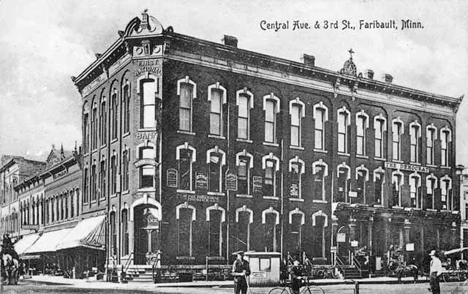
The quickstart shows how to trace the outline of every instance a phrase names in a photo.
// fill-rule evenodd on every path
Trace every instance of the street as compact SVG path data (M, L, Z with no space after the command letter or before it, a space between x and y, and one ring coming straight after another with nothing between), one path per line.
M37 282L30 280L21 282L16 286L4 286L2 293L40 294L41 293L101 293L105 294L110 293L159 293L163 294L178 293L208 294L212 293L217 294L233 293L233 288L229 288L211 287L207 288L189 287L157 287L153 284L147 283L132 283L124 285L122 284L102 283L76 284L64 284ZM428 291L429 283L419 283L417 284L368 284L360 285L360 294L373 294L377 293L381 294L388 293L396 294L405 293L431 293ZM321 287L325 293L348 294L354 293L354 285L327 285ZM441 293L468 293L468 286L460 286L460 283L452 282L450 283L441 283ZM252 288L250 294L267 294L272 288Z

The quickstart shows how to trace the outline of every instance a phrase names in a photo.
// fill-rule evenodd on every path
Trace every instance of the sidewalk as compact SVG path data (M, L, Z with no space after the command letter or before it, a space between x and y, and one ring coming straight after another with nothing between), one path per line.
M233 281L199 281L175 283L160 283L156 284L149 282L136 282L130 281L126 284L108 282L100 280L84 279L68 279L58 276L40 275L38 276L33 276L32 278L24 280L30 283L36 283L53 284L68 285L72 287L90 289L88 288L103 289L121 289L150 290L156 288L183 288L187 287L200 288L210 288L214 287L221 288L229 288L233 287ZM398 284L397 278L391 277L375 277L356 280L361 284ZM333 279L319 279L315 280L312 280L313 284L320 285L354 284L355 281L351 280ZM402 278L402 283L413 283L414 279L411 277ZM428 283L429 281L424 277L420 277L417 283Z

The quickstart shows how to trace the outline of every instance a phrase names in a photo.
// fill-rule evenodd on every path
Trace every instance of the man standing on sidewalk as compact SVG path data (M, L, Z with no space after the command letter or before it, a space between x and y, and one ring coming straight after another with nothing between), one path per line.
M243 250L238 252L236 253L237 257L233 264L232 273L234 277L234 290L235 294L247 294L248 285L247 280L247 276L249 276L251 272L250 271L250 267L248 262L243 258L244 254Z
M430 291L431 291L435 294L440 294L440 284L439 277L442 272L442 264L439 258L438 259L438 254L436 250L432 250L429 255L430 255L432 259L430 265Z

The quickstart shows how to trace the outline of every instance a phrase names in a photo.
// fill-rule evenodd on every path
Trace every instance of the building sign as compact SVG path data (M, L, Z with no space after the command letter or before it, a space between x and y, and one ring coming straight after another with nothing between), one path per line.
M299 197L299 188L297 183L292 183L290 187L290 196L293 197Z
M157 132L155 131L140 131L136 133L136 139L141 140L152 140L157 138Z
M178 178L178 171L175 169L172 168L167 170L167 187L177 188Z
M263 180L262 176L254 176L252 177L253 187L253 193L262 193L263 181Z
M357 192L355 191L349 191L348 195L350 196L348 197L357 197Z
M195 175L195 186L197 190L208 190L208 177L207 173L203 172L196 172Z
M429 173L429 169L426 167L421 166L417 165L404 164L400 163L389 162L385 162L385 168L395 169L400 170L418 172Z
M340 243L346 242L346 234L344 233L338 233L337 236L337 242Z
M354 240L349 243L351 243L351 247L358 247L358 241Z
M228 172L226 175L226 190L237 191L238 187L237 186L238 182L237 181L237 176L236 174L232 172Z
M143 217L144 225L144 229L150 230L159 229L159 223L160 223L157 217L156 218L157 210L154 208L148 208L145 213Z
M55 179L59 179L58 178L62 177L68 173L69 172L65 169L53 175L54 180Z
M219 203L220 200L219 197L215 196L207 195L187 194L178 194L178 200L182 201L183 202L200 202L215 203Z
M409 251L414 251L414 243L407 243L406 246L406 251L411 252Z
M137 66L137 68L135 71L135 75L138 76L141 74L146 72L151 73L159 77L160 76L162 75L162 63L161 59L147 59L143 60L136 60L135 62Z

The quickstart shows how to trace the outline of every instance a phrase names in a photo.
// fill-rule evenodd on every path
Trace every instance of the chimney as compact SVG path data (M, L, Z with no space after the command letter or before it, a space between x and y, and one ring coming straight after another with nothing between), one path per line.
M367 78L372 80L374 77L374 71L370 69L367 69L365 72L365 77L367 77Z
M314 67L315 65L315 56L306 54L303 54L303 59L304 65L309 66L310 66Z
M227 35L224 35L223 41L224 43L224 45L236 47L237 49L238 45L238 39L236 37Z
M393 79L392 75L388 74L384 74L383 77L382 76L384 82L388 83L392 83Z

